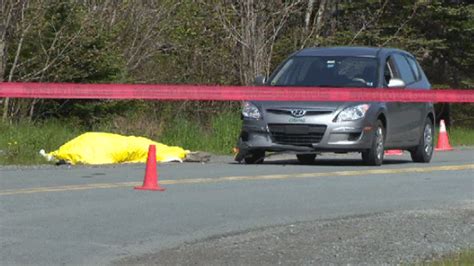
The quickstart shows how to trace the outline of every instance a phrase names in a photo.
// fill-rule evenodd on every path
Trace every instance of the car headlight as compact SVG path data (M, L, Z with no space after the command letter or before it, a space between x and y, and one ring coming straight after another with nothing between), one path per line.
M243 102L242 109L242 115L246 118L259 119L261 118L261 114L258 108L253 104L249 102Z
M337 122L348 121L352 121L360 119L364 117L366 113L370 106L369 104L361 104L359 105L346 108L339 114L337 118Z

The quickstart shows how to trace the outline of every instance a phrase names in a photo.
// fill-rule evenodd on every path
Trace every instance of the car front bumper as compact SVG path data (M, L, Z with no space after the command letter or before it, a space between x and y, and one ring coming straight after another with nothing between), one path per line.
M293 134L290 129L294 127L302 127L313 126L310 124L280 124L280 128L286 128L288 133L292 137L283 138L279 138L271 126L263 121L248 120L244 120L238 144L238 148L243 154L253 150L259 150L280 152L285 151L305 153L306 152L343 152L362 151L370 148L372 143L373 135L372 125L364 120L338 123L313 124L324 128L324 132L322 132L318 141L312 142L304 132L301 134ZM304 139L303 143L299 143L299 138ZM285 136L285 132L281 132L281 136Z

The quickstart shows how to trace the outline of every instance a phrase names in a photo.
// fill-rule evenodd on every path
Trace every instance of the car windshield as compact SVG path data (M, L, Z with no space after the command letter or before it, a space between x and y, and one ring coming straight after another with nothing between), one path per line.
M370 57L340 56L308 56L300 57L296 56L286 61L282 67L277 72L273 74L270 81L270 85L275 86L308 86L331 87L375 87L377 83L377 59Z

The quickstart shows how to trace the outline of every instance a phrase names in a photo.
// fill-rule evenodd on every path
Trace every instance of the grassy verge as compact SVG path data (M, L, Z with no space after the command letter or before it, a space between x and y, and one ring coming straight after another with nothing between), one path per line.
M448 133L449 141L452 146L474 146L474 128L460 127L453 127L449 129L448 128ZM436 128L435 142L435 146L437 144L439 132L439 128Z
M231 113L226 113L212 118L208 125L203 125L187 119L178 119L168 125L168 128L164 129L160 139L160 141L166 144L170 144L180 146L193 151L206 151L219 154L229 154L232 152L232 148L235 147L238 136L240 132L241 122L239 114Z
M455 146L473 146L474 144L474 129L472 128L453 127L448 130L448 134L451 144Z
M90 126L81 126L78 122L51 120L39 123L0 124L0 165L15 164L33 164L46 163L44 159L37 154L40 149L44 149L49 152L56 149L69 140L84 132L91 131L111 132L126 135L133 135L144 136L168 145L180 146L193 151L206 151L218 154L230 154L232 149L235 145L240 130L241 122L239 113L235 111L229 111L206 119L188 118L179 116L160 119L147 116L142 116L134 114L130 116L111 118ZM449 130L450 143L455 146L465 145L474 147L474 128L469 128L454 127Z
M195 119L177 117L165 123L153 119L134 117L123 118L116 120L110 119L106 122L99 123L90 127L82 126L78 123L54 120L38 123L0 124L0 165L19 164L35 164L48 163L39 154L39 149L44 149L48 152L58 149L62 144L86 131L112 132L127 135L135 135L144 136L168 145L178 146L195 151L206 151L218 154L230 154L240 132L241 120L238 112L227 112L199 122Z
M446 256L445 256L438 260L432 261L427 262L417 263L414 265L435 266L447 266L470 265L474 265L474 250L466 250L464 251L459 253Z
M57 149L62 144L80 134L82 130L74 125L54 120L36 124L26 123L21 123L13 125L4 124L0 124L0 164L4 165L9 164L32 164L45 163L45 160L38 153L40 149L44 149L48 151Z

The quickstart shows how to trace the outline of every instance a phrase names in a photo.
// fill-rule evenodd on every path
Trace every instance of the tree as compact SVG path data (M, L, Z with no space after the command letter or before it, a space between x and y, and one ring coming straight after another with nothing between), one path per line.
M239 68L241 84L250 85L258 74L269 74L271 65L271 60L275 43L284 28L287 24L289 18L296 13L300 7L302 0L292 1L277 1L273 2L249 0L228 1L225 0L216 2L216 10L220 16L221 23L226 31L238 44L240 48L239 58L240 63Z
M25 14L28 4L27 0L2 0L0 3L0 82L3 82L7 73L6 65L8 60L8 42L7 37L17 30L21 31L21 36L15 54L15 61L12 66L13 70L10 70L7 80L12 82L12 73L18 62L19 52L21 49L25 35L28 30L30 24L25 27ZM8 117L8 113L10 105L10 99L6 97L3 101L3 106L2 121L6 121Z

